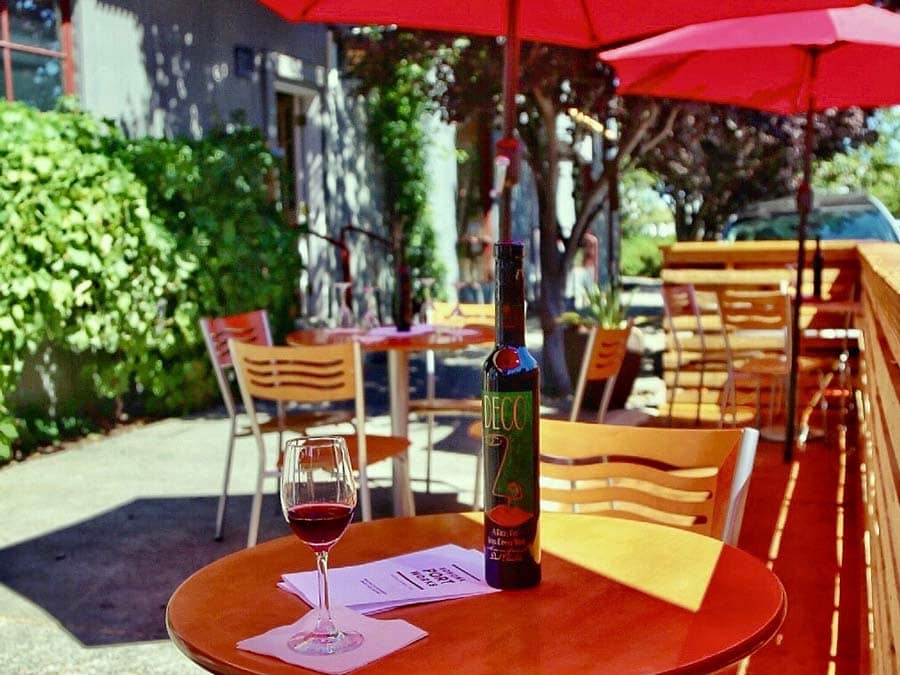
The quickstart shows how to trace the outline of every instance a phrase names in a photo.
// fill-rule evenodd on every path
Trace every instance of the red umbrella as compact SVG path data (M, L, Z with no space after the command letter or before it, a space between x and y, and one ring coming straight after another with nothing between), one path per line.
M741 106L784 114L806 114L806 130L803 176L797 199L799 216L796 300L793 306L792 346L785 458L792 457L795 429L799 323L807 225L811 198L809 185L814 132L813 119L815 111L855 106L876 107L900 103L900 15L865 4L856 7L795 12L716 21L689 26L617 49L601 52L599 57L616 69L619 93L690 99Z
M515 159L517 145L512 139L516 121L515 100L521 39L585 48L595 48L646 36L695 22L729 17L758 15L773 11L795 10L854 5L861 0L506 0L489 2L478 0L258 0L290 21L352 24L397 25L407 28L469 34L505 36L504 103L504 139L497 150ZM512 166L504 193L504 216L501 220L501 240L509 239L508 197L510 184L518 172Z

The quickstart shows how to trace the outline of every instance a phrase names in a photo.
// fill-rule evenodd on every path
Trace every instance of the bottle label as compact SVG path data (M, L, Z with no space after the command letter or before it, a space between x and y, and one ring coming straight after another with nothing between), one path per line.
M539 560L539 543L536 536L536 526L539 496L535 480L534 413L533 393L529 391L512 392L485 392L483 399L483 440L489 492L486 502L485 519L486 530L485 551L488 559L500 562L522 562L528 560Z

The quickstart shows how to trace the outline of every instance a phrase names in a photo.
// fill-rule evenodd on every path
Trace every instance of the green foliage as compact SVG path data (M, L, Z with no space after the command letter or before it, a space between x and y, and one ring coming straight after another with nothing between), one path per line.
M660 196L661 183L655 175L643 169L628 169L621 174L620 181L621 205L621 224L623 236L627 238L633 235L638 235L647 228L652 228L660 224L671 224L673 220L670 205Z
M395 247L395 255L402 256L413 278L431 277L439 280L444 275L433 254L435 246L434 235L427 207L428 179L426 168L426 139L422 123L424 116L431 111L430 84L428 72L432 59L422 56L399 57L416 42L413 37L404 33L384 34L378 31L369 31L366 45L373 55L361 63L355 74L363 79L361 90L367 92L368 136L383 164L384 171L386 220L389 225ZM376 67L390 62L390 69Z
M621 287L604 284L595 284L590 288L586 290L587 306L578 311L570 311L562 313L558 319L558 323L565 325L573 325L598 326L604 329L614 329L622 327L627 319L627 315L630 305L630 294L627 298L623 296Z
M266 187L275 165L258 131L240 128L231 133L217 132L202 141L127 140L121 133L64 102L59 110L44 114L20 104L0 103L0 461L10 456L13 442L20 435L19 445L41 442L81 428L69 411L51 420L32 413L17 422L1 397L16 388L25 357L45 343L81 356L85 376L95 389L85 397L137 399L150 414L182 413L208 403L216 389L198 327L198 318L265 306L279 329L289 326L293 283L299 264L292 234L284 229Z
M678 240L713 240L719 237L729 217L752 201L791 194L795 191L801 174L805 125L803 116L784 116L728 106L678 101L674 102L660 101L660 119L672 119L671 129L653 148L633 154L632 163L653 172L663 186L663 191L674 206ZM815 153L820 159L873 140L875 135L866 123L866 115L859 109L830 112L816 116ZM629 107L642 99L629 99ZM641 122L637 117L625 125Z
M231 131L213 130L204 139L197 141L146 139L129 143L124 149L123 158L142 182L148 186L148 206L174 235L179 247L204 263L193 274L187 301L193 315L189 320L193 326L199 316L230 314L260 308L268 308L276 338L281 338L293 325L295 296L293 292L300 265L296 251L296 234L287 228L270 195L270 180L281 170L259 131L249 127L238 127Z
M21 104L0 103L0 365L0 392L10 392L18 381L25 356L47 341L74 353L120 354L137 361L148 350L160 349L171 337L164 331L155 330L159 303L179 294L196 262L176 250L174 238L152 218L146 202L146 189L119 159L104 153L110 138L117 135L114 130L88 116L69 109L42 113ZM0 458L7 457L18 431L5 404L0 400ZM107 395L125 392L131 372L122 372L123 379L97 382Z
M852 148L827 160L817 162L814 171L814 185L830 191L865 191L878 198L895 216L900 215L900 109L886 109L876 114L872 124L878 132L878 140L871 145Z
M674 241L674 237L655 237L647 235L631 235L623 238L621 249L621 259L620 266L622 274L628 276L643 276L658 277L663 264L661 247Z

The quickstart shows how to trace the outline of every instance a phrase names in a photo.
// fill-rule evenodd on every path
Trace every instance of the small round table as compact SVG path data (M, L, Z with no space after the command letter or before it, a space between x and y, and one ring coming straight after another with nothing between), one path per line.
M431 350L459 350L470 346L489 343L494 339L493 327L476 325L444 329L433 326L414 325L408 332L401 332L392 327L385 327L368 330L363 329L321 328L300 330L289 333L286 337L286 343L304 345L331 344L353 340L358 340L364 352L388 352L388 368L391 433L396 436L408 437L409 402L409 356L411 352ZM410 491L395 490L394 513L400 515L414 515L414 505L402 497ZM404 455L394 459L394 484L402 484L409 481L407 459Z
M757 559L743 551L696 534L658 525L583 514L543 513L541 519L543 581L535 588L398 608L375 616L379 618L402 618L429 632L428 636L361 669L365 673L471 672L598 673L707 673L721 669L754 652L774 636L786 613L785 591L776 576ZM303 601L275 587L283 573L315 568L311 551L294 537L285 537L226 556L196 572L175 591L167 607L167 625L170 636L185 655L207 669L222 673L299 673L302 668L236 648L237 641L292 622L308 610ZM366 562L447 543L481 549L483 534L480 514L448 514L378 520L352 525L330 555L333 567ZM584 563L584 552L603 551L630 575L645 576L649 586L667 576L672 587L701 581L700 606L695 612L613 580ZM664 573L647 562L663 540L667 549L681 548L686 560L695 560L691 552L705 550L705 564L688 562Z

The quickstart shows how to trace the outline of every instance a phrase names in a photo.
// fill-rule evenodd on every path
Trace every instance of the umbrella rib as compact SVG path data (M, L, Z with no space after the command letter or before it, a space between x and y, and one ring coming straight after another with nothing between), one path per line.
M305 17L313 10L319 5L322 4L323 0L312 0L304 4L305 6L301 12L301 16L306 20Z
M585 20L585 23L589 28L591 39L595 44L602 44L602 41L593 23L592 17L588 10L588 0L580 0L579 4Z

